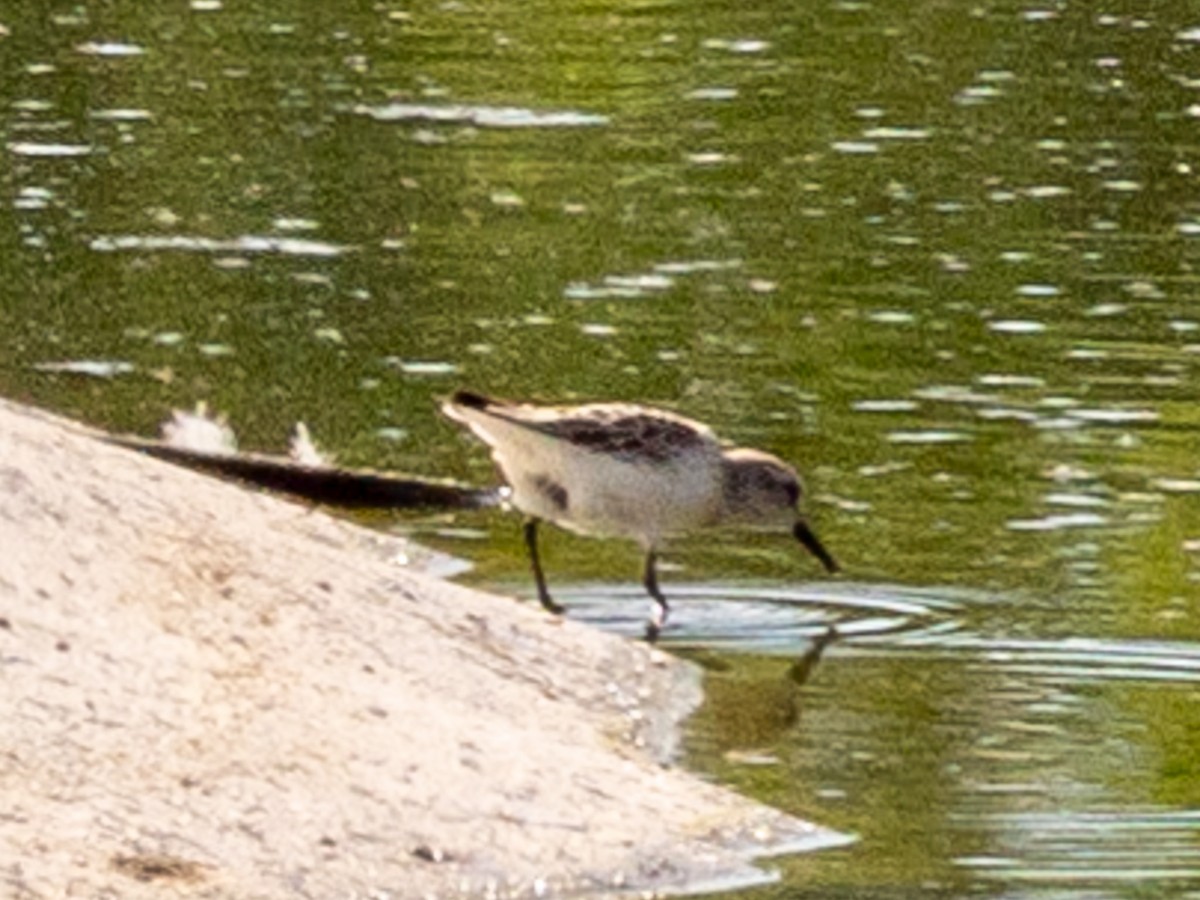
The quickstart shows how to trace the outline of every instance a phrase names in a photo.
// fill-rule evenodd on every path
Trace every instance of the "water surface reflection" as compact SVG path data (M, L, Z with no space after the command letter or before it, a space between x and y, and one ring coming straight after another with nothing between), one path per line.
M747 896L877 896L880 879L887 879L893 896L944 891L953 897L995 884L1013 891L1070 891L1072 896L1128 896L1128 890L1200 890L1199 817L1193 809L1200 764L1192 738L1200 722L1193 686L1200 680L1200 644L1070 637L1050 640L989 635L1006 598L959 592L863 585L815 586L782 591L686 584L674 586L674 626L663 637L708 667L709 702L692 726L691 749L707 770L860 836L857 847L784 864L788 886ZM645 603L632 592L596 586L559 590L572 615L618 631L636 633ZM831 624L841 633L813 674L799 686L790 665ZM710 657L712 648L740 653Z

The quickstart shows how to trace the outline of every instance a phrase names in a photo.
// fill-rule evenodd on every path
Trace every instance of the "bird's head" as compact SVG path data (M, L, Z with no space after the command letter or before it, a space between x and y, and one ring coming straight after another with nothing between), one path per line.
M746 448L735 448L722 453L724 474L723 521L752 525L785 528L832 573L840 568L809 526L799 507L804 492L801 480L795 469L771 454Z

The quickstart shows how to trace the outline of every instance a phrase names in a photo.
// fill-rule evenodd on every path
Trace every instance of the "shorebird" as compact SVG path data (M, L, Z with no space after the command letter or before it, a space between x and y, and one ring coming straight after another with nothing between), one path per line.
M777 457L754 449L724 447L708 426L667 411L625 403L599 403L577 406L543 406L499 400L460 390L441 406L445 416L467 427L491 448L493 457L511 490L511 504L524 514L524 536L540 602L550 613L564 612L549 594L537 549L538 522L546 521L582 535L631 538L644 550L643 585L657 605L647 627L647 639L654 641L668 618L669 604L659 588L656 570L658 548L667 537L713 526L741 525L785 528L832 573L840 569L798 510L803 488L795 470Z

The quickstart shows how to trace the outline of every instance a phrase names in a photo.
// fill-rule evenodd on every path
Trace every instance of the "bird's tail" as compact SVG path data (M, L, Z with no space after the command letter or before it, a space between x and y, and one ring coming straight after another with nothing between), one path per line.
M504 403L477 393L465 390L457 390L449 399L448 404L468 409L486 411L490 406L505 405Z

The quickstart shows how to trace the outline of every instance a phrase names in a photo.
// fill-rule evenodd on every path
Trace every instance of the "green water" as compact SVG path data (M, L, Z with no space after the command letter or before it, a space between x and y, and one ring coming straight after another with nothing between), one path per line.
M853 847L780 863L785 881L760 896L1180 896L1200 891L1200 376L1200 15L1190 3L684 3L90 2L62 4L0 4L0 183L11 212L0 228L0 392L113 428L151 434L166 410L201 400L229 413L247 447L277 451L298 419L345 462L488 482L487 455L436 414L437 398L462 385L522 399L633 399L671 407L793 461L807 474L813 521L848 573L830 587L810 560L779 539L732 535L682 542L665 558L661 581L676 603L674 644L719 648L710 704L692 724L692 764L765 800L860 836ZM633 549L548 533L543 550L552 585L574 615L631 632L644 614ZM530 596L516 522L496 512L387 522L478 563L472 581ZM804 687L784 686L789 657L831 621L845 632ZM43 370L46 363L122 364L104 377Z

